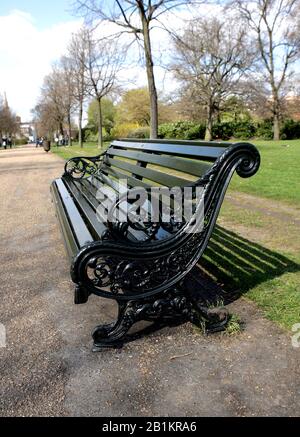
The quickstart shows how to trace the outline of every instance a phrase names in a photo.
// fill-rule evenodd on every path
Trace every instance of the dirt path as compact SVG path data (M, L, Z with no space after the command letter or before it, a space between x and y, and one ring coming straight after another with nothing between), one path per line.
M287 224L295 225L300 227L300 207L293 207L282 202L278 202L273 200L264 198L260 198L256 196L243 193L231 192L226 195L226 200L230 203L236 206L243 208L251 209L258 212L270 217L273 217Z
M95 354L91 353L90 329L113 316L115 309L111 303L93 297L86 306L73 306L73 288L69 278L69 267L50 197L49 188L51 180L62 173L63 161L41 149L25 148L0 152L0 169L1 241L0 246L1 266L0 277L1 297L0 320L7 330L7 348L0 348L0 415L71 415L75 416L162 415L229 416L248 415L299 415L300 387L299 362L300 350L292 347L290 336L262 317L254 305L242 299L232 304L232 311L239 314L245 322L246 330L239 335L230 337L219 335L204 337L188 324L171 329L167 328L127 345L121 350L110 350Z

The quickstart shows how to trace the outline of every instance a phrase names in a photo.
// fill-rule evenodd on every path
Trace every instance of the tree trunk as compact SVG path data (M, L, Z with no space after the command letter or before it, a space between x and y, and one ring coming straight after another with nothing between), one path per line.
M280 138L280 104L279 100L277 96L273 94L273 102L274 100L273 109L273 140L278 141Z
M98 143L98 147L101 148L103 147L103 143L102 126L103 123L102 118L102 111L101 98L97 98L98 106Z
M158 136L158 102L157 91L155 82L154 71L153 59L151 45L149 24L146 18L141 11L141 18L143 27L144 45L145 56L147 75L149 95L150 95L150 137L155 140Z
M273 125L273 140L278 141L280 138L280 127L279 118L277 114L275 116L274 114Z
M78 135L79 145L82 149L83 146L82 135L82 127L83 109L83 103L81 99L80 101L79 113L78 124L78 128L79 130Z
M72 146L72 130L71 119L71 115L69 112L68 117L68 128L69 144L67 145Z
M207 111L206 131L205 134L205 141L212 141L212 136L213 118L213 113L211 105L209 105Z
M59 131L62 136L64 135L63 124L63 123L61 120L59 123Z

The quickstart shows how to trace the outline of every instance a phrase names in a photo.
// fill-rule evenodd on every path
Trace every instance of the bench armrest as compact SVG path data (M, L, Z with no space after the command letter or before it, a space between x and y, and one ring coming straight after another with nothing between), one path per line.
M68 175L74 179L82 179L91 175L95 174L99 169L99 167L102 162L105 152L104 152L96 156L91 157L83 156L74 157L68 160L65 165L64 170L64 176Z

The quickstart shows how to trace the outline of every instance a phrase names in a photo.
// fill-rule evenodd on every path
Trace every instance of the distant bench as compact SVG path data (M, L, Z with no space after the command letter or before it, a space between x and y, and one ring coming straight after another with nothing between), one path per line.
M71 276L75 285L75 303L86 303L90 294L117 300L119 311L116 322L96 327L93 333L94 349L120 345L126 338L128 331L135 322L142 320L157 322L180 321L190 321L194 323L205 323L210 330L220 329L227 322L224 318L200 304L189 292L187 275L203 254L213 230L227 187L235 170L243 179L256 173L260 164L260 155L253 145L246 143L237 144L195 141L135 140L127 139L112 142L107 151L95 157L75 157L66 162L64 175L52 183L51 189L66 248L71 261ZM183 191L187 186L194 192L191 201L192 216L179 222L176 218L176 203L172 197L169 209L172 213L169 222L164 222L161 214L164 201L159 197L159 220L152 222L150 212L154 200L150 197L151 187L163 187L169 188L178 187ZM118 209L122 212L132 210L132 200L128 200L128 193L134 194L139 186L146 190L147 217L137 222L129 215L127 222L113 220ZM108 193L104 207L99 199L99 191ZM201 204L194 194L197 187L202 190ZM199 213L203 214L201 229L197 229ZM101 211L106 212L107 221L101 219Z

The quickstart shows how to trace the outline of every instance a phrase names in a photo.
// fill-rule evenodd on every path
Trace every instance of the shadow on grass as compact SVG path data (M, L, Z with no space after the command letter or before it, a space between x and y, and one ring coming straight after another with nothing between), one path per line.
M203 269L208 276L212 278L219 284L223 291L220 297L227 303L234 300L252 288L268 280L278 277L287 272L295 272L300 270L300 265L294 262L282 255L244 238L237 234L219 226L216 226L208 246L203 256L200 261L200 269Z
M289 272L295 272L300 270L300 265L292 261L286 257L276 252L270 250L258 244L248 240L220 226L216 226L208 246L198 265L187 275L184 282L188 294L192 296L193 300L197 300L200 304L207 307L212 306L223 306L235 300L252 288L260 284ZM161 323L157 322L143 328L134 334L127 337L126 342L142 337L147 334L153 333L166 326L172 326L181 325L185 321L173 319L166 323Z

